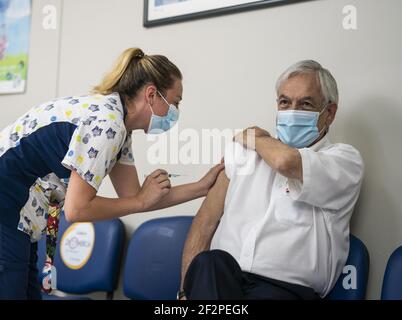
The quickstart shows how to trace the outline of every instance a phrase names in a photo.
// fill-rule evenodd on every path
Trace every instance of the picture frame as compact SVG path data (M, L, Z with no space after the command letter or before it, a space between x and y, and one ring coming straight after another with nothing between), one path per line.
M226 14L259 9L269 7L301 2L310 0L144 0L144 20L143 24L146 28L180 22L222 15Z
M5 0L0 0L0 95L26 93L30 40L31 20L32 4L31 0L21 0L17 1Z

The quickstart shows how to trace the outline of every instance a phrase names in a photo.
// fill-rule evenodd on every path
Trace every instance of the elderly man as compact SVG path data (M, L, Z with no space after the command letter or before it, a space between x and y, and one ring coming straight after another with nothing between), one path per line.
M183 254L182 287L178 298L197 299L319 299L325 297L333 287L347 259L349 248L349 222L360 191L364 168L362 159L358 151L350 145L330 142L328 132L337 112L338 96L337 84L331 73L315 61L308 60L295 63L281 75L277 83L278 106L277 121L277 138L272 137L267 131L254 126L255 139L247 139L248 130L235 137L235 142L229 144L225 151L225 168L204 201L192 224Z

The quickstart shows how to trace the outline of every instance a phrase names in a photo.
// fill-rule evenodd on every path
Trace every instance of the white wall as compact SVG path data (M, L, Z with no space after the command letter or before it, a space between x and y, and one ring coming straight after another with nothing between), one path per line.
M398 33L402 28L402 3L397 0L319 0L148 29L142 28L143 0L63 0L62 27L54 32L41 30L41 10L44 4L61 2L36 0L34 4L33 28L31 42L28 90L25 95L0 97L0 105L7 108L0 121L2 127L32 105L56 96L84 93L97 83L119 53L127 47L140 46L148 54L159 53L166 55L180 67L184 75L184 98L182 106L181 128L194 128L198 130L206 128L242 128L252 125L259 125L274 133L275 99L274 84L279 73L295 61L308 58L315 59L332 71L339 85L341 99L337 119L331 131L332 141L351 143L360 150L366 163L366 176L360 199L352 221L352 231L365 242L370 252L371 260L368 298L379 299L386 260L394 249L402 243L402 196L402 172L399 165L402 154L399 138L402 134L402 98L400 94L402 79L402 45ZM161 215L194 214L202 201L198 200L173 208L154 213L139 214L123 218L129 235L143 221ZM158 167L147 164L146 154L147 142L142 134L135 134L133 147L140 176ZM201 177L209 166L163 166L173 171L190 175L173 181L180 184ZM342 8L349 4L357 6L358 30L347 31L342 28ZM61 32L61 60L57 72L57 32ZM105 196L115 195L108 181L100 190ZM123 297L120 291L116 297Z
M0 128L2 129L19 116L26 112L31 106L48 100L52 97L57 96L58 51L60 35L59 19L56 30L45 30L42 26L42 10L44 6L50 3L58 10L60 9L61 0L53 0L49 1L43 0L35 0L32 8L32 12L30 46L28 66L28 82L25 94L0 95L0 105L2 112L0 119Z

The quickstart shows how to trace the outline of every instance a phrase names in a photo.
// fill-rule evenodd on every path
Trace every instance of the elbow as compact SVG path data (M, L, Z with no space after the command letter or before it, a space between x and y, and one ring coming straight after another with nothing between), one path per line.
M282 157L278 157L274 163L274 167L273 169L283 175L286 175L287 172L290 171L291 167L291 161L288 156L280 156Z
M90 221L91 217L91 200L87 201L83 201L80 199L81 201L77 201L77 199L66 197L65 204L64 202L63 210L65 214L65 218L69 223L84 222Z
M80 211L78 208L74 208L73 206L66 204L63 209L65 216L66 221L70 223L74 223L79 222L81 221L80 216L81 216Z
M77 215L75 211L72 211L69 209L64 208L64 210L65 218L67 222L72 223L78 222L78 220Z
M274 163L274 169L282 175L288 177L292 176L295 170L298 166L298 162L301 162L301 156L298 150L296 149L292 149L291 151L284 155L279 156Z

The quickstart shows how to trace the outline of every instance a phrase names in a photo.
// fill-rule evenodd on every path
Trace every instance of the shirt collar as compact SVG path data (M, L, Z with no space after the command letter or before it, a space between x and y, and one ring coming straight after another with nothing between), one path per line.
M309 149L314 150L312 151L317 151L331 144L331 143L328 137L328 134L324 134L326 135L320 140L308 148Z

